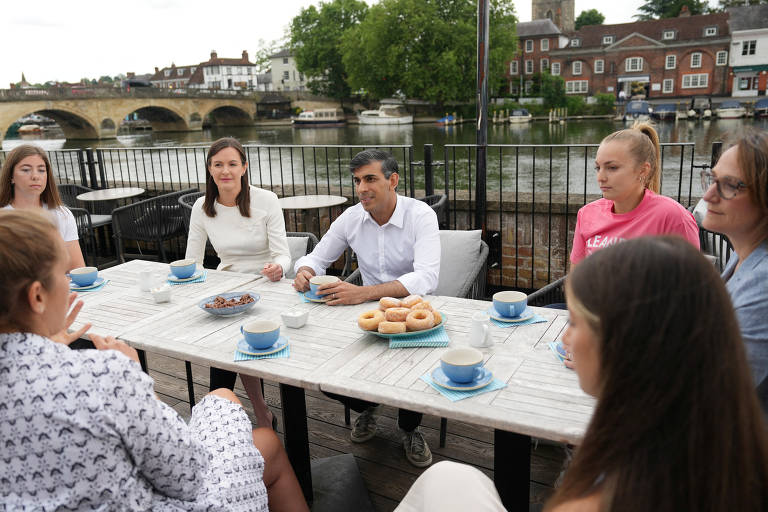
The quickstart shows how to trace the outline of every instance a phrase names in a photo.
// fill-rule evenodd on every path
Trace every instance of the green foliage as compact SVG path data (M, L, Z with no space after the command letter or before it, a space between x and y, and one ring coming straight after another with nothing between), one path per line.
M538 89L538 95L544 98L544 103L547 108L554 108L566 106L565 81L561 76L554 76L546 72L538 74L534 77L534 90Z
M253 60L258 73L266 73L271 67L271 61L270 56L276 53L287 45L285 38L283 38L267 42L263 39L259 39L258 43L259 47L253 56Z
M575 29L578 30L583 26L594 25L602 25L605 20L605 16L596 9L589 9L581 12L575 21Z
M568 110L568 115L573 116L584 115L587 110L587 106L584 97L580 96L568 96L566 99L566 106Z
M349 85L352 90L364 89L372 98L381 98L400 93L407 97L420 98L441 104L452 101L461 102L474 98L476 90L476 5L464 0L383 0L371 7L368 14L360 24L351 28L344 34L342 44L343 63L348 75ZM496 95L506 87L505 69L508 58L516 52L515 17L511 0L491 0L490 18L489 95Z
M290 45L299 70L307 76L309 89L314 93L341 99L351 96L347 80L347 72L342 63L341 42L344 32L352 27L357 26L366 15L368 8L364 2L355 0L333 0L329 2L321 2L317 7L313 6L303 9L292 21L290 29Z
M682 7L686 5L691 15L703 14L707 12L708 8L707 0L648 0L637 9L641 12L633 16L637 19L641 21L665 18L671 18L676 17L680 14Z
M593 107L593 113L602 115L606 114L610 114L614 112L615 106L615 98L613 94L609 93L597 93L595 96L597 103L591 107Z
M755 5L768 3L768 0L719 0L719 7L716 9L710 8L710 12L723 12L726 8L733 7Z

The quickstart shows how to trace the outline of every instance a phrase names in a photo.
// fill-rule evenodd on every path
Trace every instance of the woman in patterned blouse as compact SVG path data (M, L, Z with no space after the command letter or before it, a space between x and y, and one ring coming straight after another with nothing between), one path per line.
M140 370L136 350L111 337L89 336L98 350L71 351L66 345L84 333L89 325L72 334L66 333L83 303L79 302L68 315L74 299L65 272L68 259L64 243L49 220L31 212L0 211L0 421L0 502L10 510L147 510L160 511L205 510L252 511L308 509L283 447L271 429L253 429L238 399L230 390L216 390L194 407L189 425L171 408L155 397L152 379Z

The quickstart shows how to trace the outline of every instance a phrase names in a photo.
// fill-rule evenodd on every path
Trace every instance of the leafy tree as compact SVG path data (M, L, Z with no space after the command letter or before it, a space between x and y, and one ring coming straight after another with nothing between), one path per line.
M303 9L292 21L290 29L290 45L297 63L297 68L307 76L309 87L313 93L333 97L341 100L350 96L350 90L347 80L347 72L342 62L341 43L342 37L346 30L358 25L366 15L368 8L364 2L356 0L331 0L330 2L320 3L317 8L313 6Z
M353 90L364 89L374 98L388 97L399 91L407 97L424 99L440 104L455 101L466 101L474 98L476 91L476 3L462 0L383 0L370 8L369 13L362 22L345 33L342 44L343 63L348 73L350 86ZM516 51L515 18L511 0L491 0L490 16L489 95L499 94L506 85L505 73L506 61Z
M592 25L602 25L605 20L605 16L596 9L589 9L581 12L575 21L575 29L578 30L583 26Z
M753 5L764 4L768 3L768 0L719 0L719 8L710 10L715 12L719 11L723 11L727 8L731 7L746 6Z
M99 83L109 83L109 84L113 83L113 81L112 77L105 75L103 76L101 76L98 80Z
M707 13L708 5L707 0L648 0L637 9L641 12L633 16L641 21L665 18L673 18L678 16L685 5L692 16Z
M561 76L554 76L547 72L534 75L533 79L534 83L533 92L535 96L537 94L544 99L544 103L547 108L554 108L566 106L565 81Z
M287 45L285 38L283 38L267 42L263 38L258 41L259 47L253 57L254 62L259 73L265 73L271 68L271 61L270 56L276 53Z

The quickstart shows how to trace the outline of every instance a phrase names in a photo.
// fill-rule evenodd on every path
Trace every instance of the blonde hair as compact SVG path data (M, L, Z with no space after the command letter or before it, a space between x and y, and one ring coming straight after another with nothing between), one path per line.
M29 302L26 296L30 286L38 280L47 290L52 285L53 267L62 256L56 242L57 227L42 213L28 210L0 210L0 291L0 329L24 329L23 321L29 314Z
M659 137L656 131L650 123L642 122L637 122L630 128L617 131L605 137L601 142L601 144L612 141L625 141L628 153L633 157L638 164L642 164L646 162L650 163L650 171L645 180L645 187L656 193L660 193L661 167L661 161Z
M40 147L30 144L24 144L15 148L8 154L0 172L0 207L3 207L11 203L14 197L14 188L12 182L14 168L24 159L30 156L39 156L44 162L46 169L47 181L45 189L41 193L41 201L51 209L55 209L63 205L57 188L50 161L45 151Z

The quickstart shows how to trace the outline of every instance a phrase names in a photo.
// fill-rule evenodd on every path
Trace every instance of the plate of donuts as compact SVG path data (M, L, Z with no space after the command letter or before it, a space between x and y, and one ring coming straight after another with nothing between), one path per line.
M364 312L358 316L358 325L361 330L374 334L381 337L396 339L420 336L438 329L443 326L445 319L443 314L431 307L429 303L416 294L401 300L389 297L382 298L379 302L379 308Z

